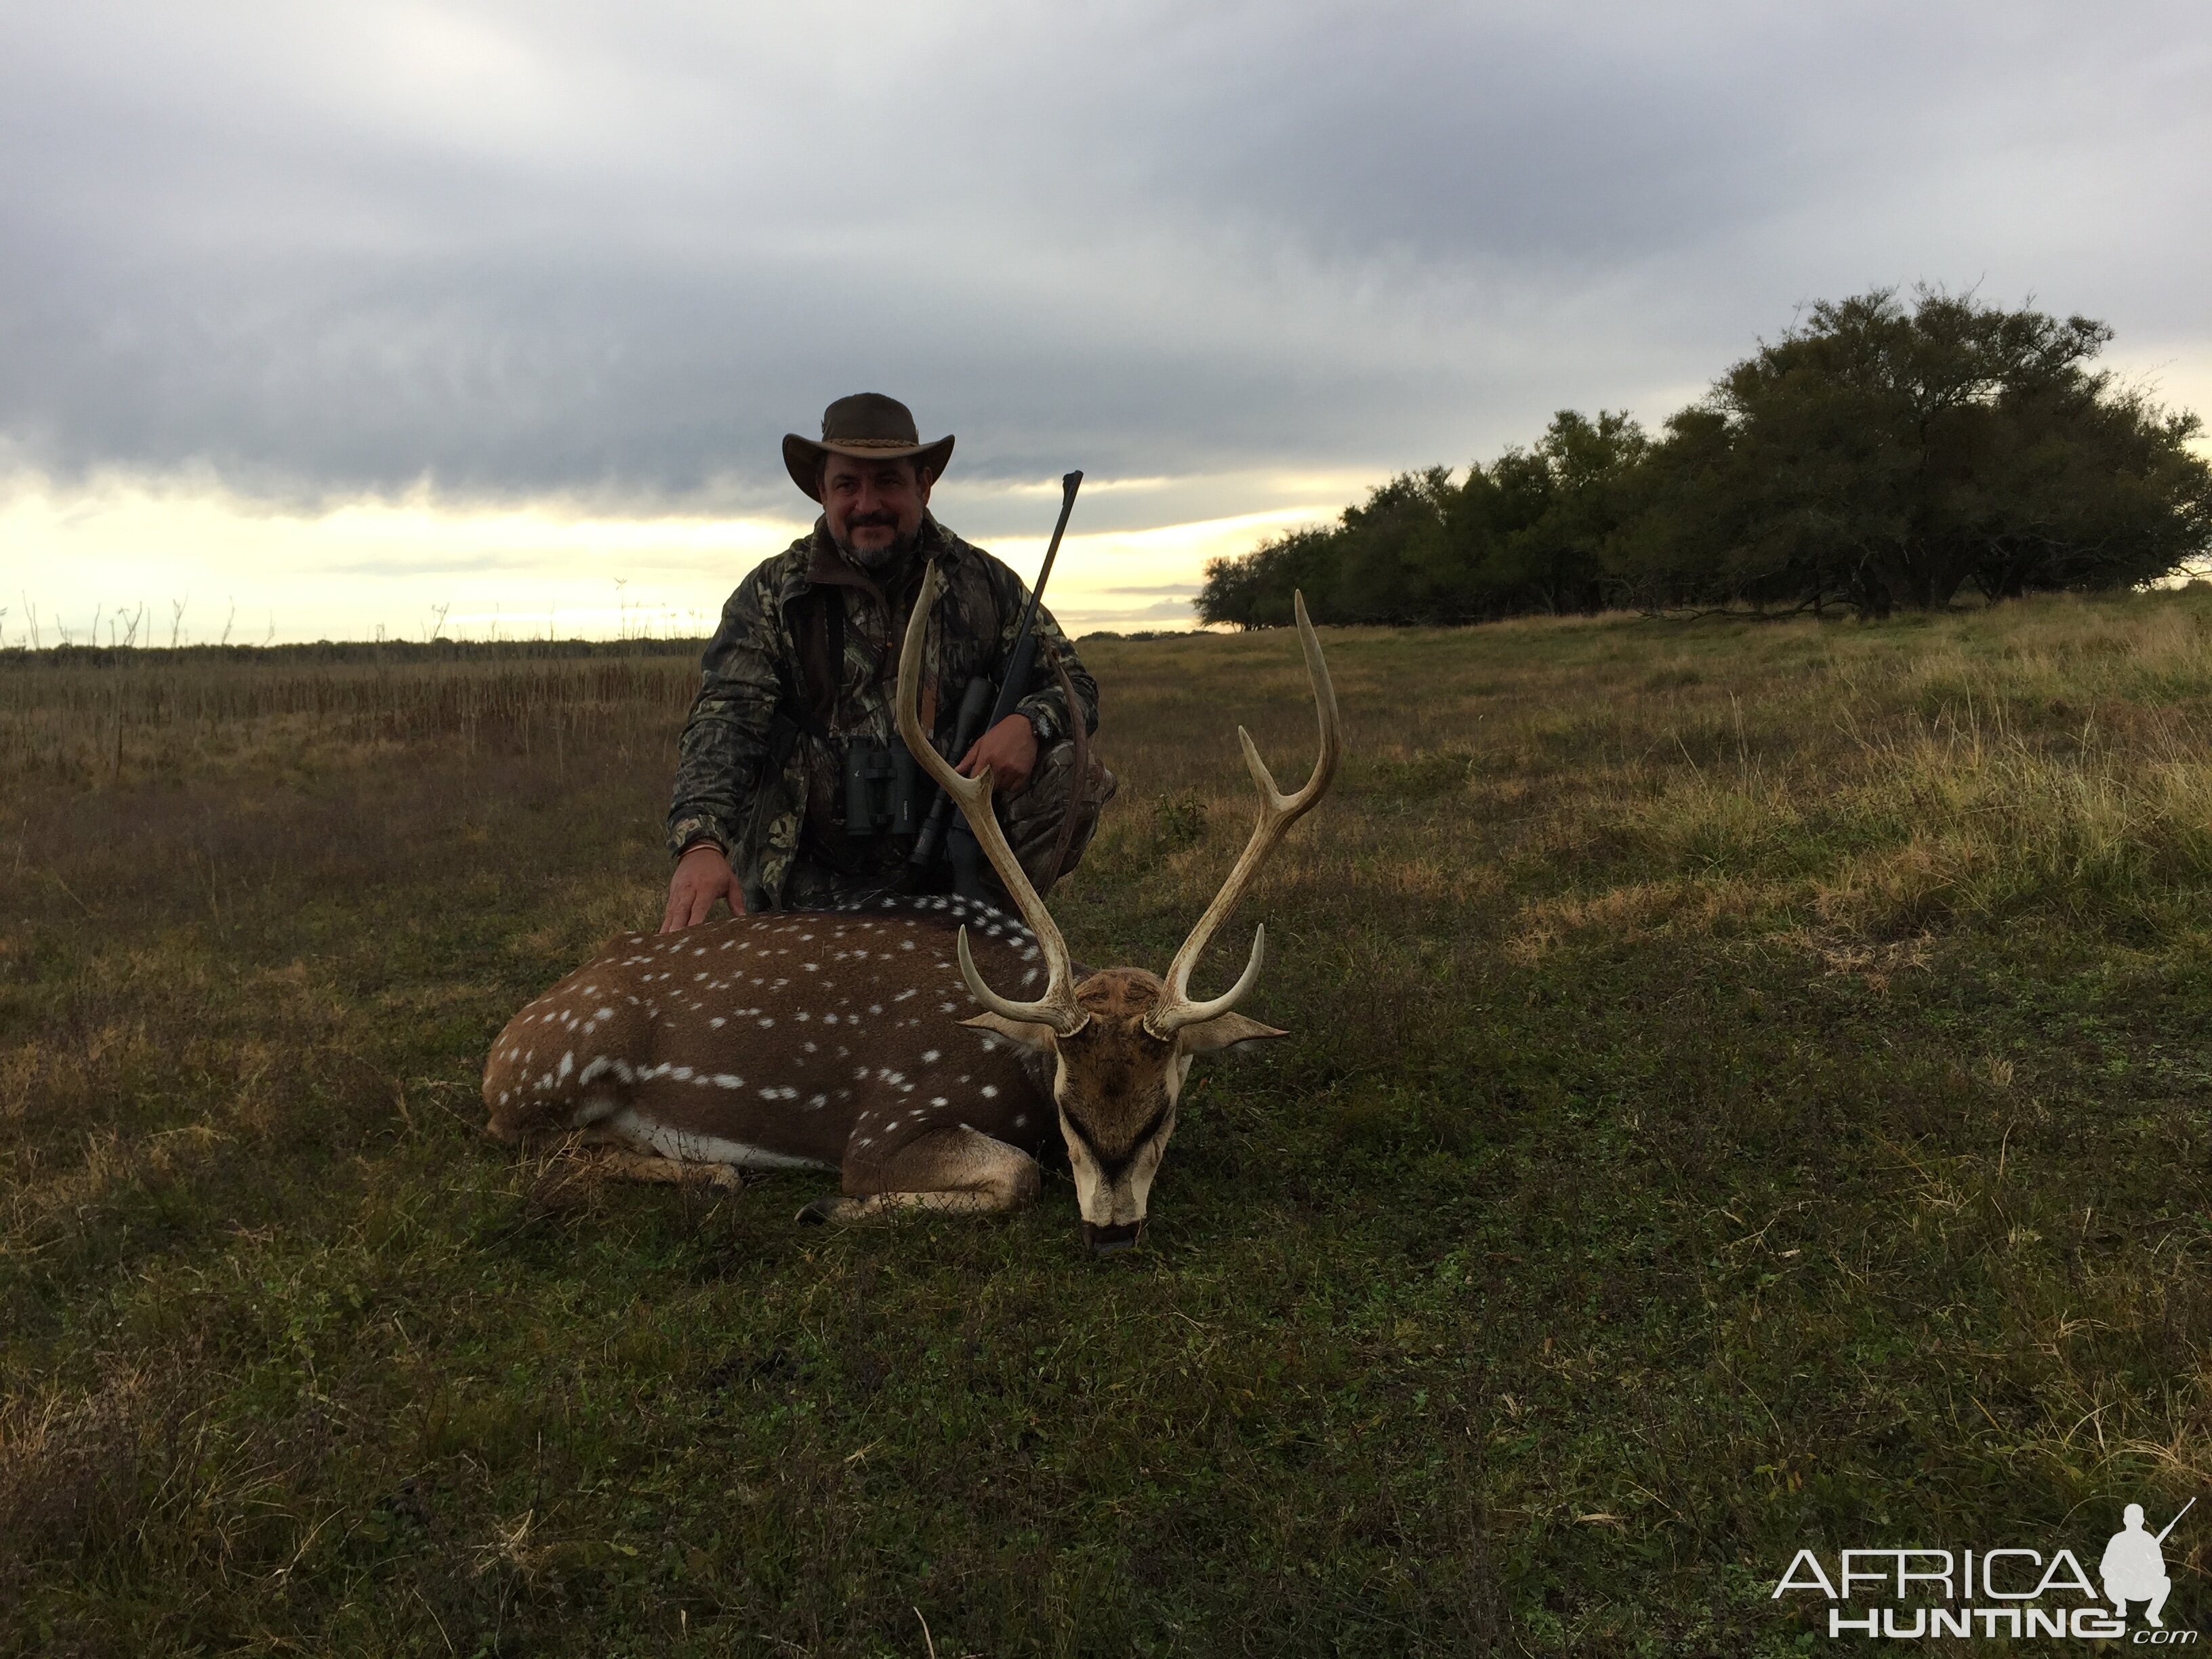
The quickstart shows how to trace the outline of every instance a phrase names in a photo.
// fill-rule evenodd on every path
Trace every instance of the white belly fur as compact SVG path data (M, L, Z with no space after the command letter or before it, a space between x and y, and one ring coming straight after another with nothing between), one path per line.
M676 1129L657 1122L630 1109L624 1109L604 1120L599 1127L633 1146L682 1163L717 1164L757 1170L836 1167L815 1159L772 1152L740 1142Z

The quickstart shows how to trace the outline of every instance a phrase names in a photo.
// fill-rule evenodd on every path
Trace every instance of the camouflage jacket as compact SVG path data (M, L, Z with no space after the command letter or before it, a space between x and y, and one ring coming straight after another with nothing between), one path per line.
M921 558L911 559L890 594L838 554L819 519L811 533L755 568L730 598L702 659L702 684L683 731L667 839L672 854L703 839L721 846L744 884L749 908L779 904L793 856L842 817L842 782L846 747L864 736L902 750L892 708L903 629L921 577ZM1009 567L923 516L918 552L937 565L943 583L927 636L918 707L941 753L951 754L958 708L971 678L1001 678L1012 655L1028 590ZM1070 733L1070 710L1048 665L1048 646L1059 651L1088 730L1097 730L1097 687L1048 610L1039 607L1036 667L1017 709L1036 724L1045 742ZM831 641L842 633L844 649L836 686L823 685Z

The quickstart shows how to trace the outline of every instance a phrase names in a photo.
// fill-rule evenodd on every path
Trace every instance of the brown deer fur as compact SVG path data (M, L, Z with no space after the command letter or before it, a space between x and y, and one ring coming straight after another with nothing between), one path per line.
M960 1124L1033 1154L1054 1134L1047 1065L1013 1042L957 1023L975 1008L955 960L954 930L969 922L974 949L1012 982L1038 980L1038 947L1026 929L990 908L942 897L886 902L870 910L776 913L708 923L674 934L626 934L519 1012L492 1046L483 1089L493 1133L510 1141L541 1141L583 1130L589 1143L623 1146L676 1161L756 1169L808 1166L844 1170L848 1194L875 1194L910 1144Z

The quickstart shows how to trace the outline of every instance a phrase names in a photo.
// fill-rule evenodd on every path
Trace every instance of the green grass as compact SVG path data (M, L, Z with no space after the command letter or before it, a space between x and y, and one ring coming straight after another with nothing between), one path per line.
M1297 830L1198 988L1226 983L1258 919L1273 946L1252 1011L1295 1034L1260 1053L1200 1062L1135 1256L1085 1257L1065 1174L1022 1216L826 1233L793 1219L827 1176L763 1179L738 1197L564 1182L483 1138L477 1066L507 1016L616 932L656 917L665 868L656 831L691 669L684 659L0 659L0 1650L46 1653L1785 1653L1826 1623L1767 1593L1798 1547L2065 1542L2091 1560L2130 1498L2164 1516L2207 1486L2212 916L2212 606L2193 593L1860 624L1582 621L1327 635L1352 746L1334 798ZM1245 722L1286 787L1311 763L1313 725L1294 641L1278 634L1092 644L1122 795L1055 908L1079 957L1162 968L1242 842L1252 810L1232 732ZM2174 1625L2204 1617L2207 1524L2168 1542Z

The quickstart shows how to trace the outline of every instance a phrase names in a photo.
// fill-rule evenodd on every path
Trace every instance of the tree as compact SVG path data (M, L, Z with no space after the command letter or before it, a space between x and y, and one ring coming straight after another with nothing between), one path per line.
M1310 588L1318 592L1323 581L1333 581L1336 564L1331 544L1338 532L1335 526L1309 526L1289 531L1266 539L1250 554L1209 560L1194 608L1202 623L1228 623L1245 629L1289 625L1293 621L1292 592Z
M1485 520L1492 540L1487 562L1490 590L1504 601L1492 613L1595 611L1605 603L1607 584L1607 549L1620 532L1632 498L1632 477L1650 445L1641 428L1626 412L1601 411L1595 422L1574 410L1560 410L1531 450L1510 449L1487 470L1474 466L1462 490L1469 511Z
M1316 621L1461 623L1524 612L1587 611L1611 604L1850 606L1867 615L1948 605L1969 584L1991 600L2045 588L2120 589L2156 579L2212 550L2212 467L2190 448L2201 428L2195 415L2167 413L2093 364L2113 334L2103 323L2000 307L1923 287L1907 306L1890 289L1812 307L1802 323L1729 370L1703 399L1670 417L1656 441L1624 413L1559 411L1537 442L1474 465L1456 485L1443 467L1398 475L1329 525L1290 532L1243 557L1212 562L1196 606L1202 619L1252 628L1288 623L1293 589L1303 589Z
M1867 612L1945 605L1970 581L1992 598L2045 587L2131 586L2170 571L2212 542L2212 471L2187 450L2196 417L2166 415L2088 364L2113 335L2103 323L1996 307L1923 287L1908 309L1890 289L1813 307L1805 323L1730 369L1700 404L1676 416L1652 454L1640 551L1646 568L1705 572L1716 597L1792 594L1816 604L1833 593Z
M1563 410L1533 447L1509 449L1487 467L1475 463L1456 486L1446 467L1400 474L1345 511L1334 525L1297 530L1272 538L1249 555L1210 562L1196 607L1200 620L1249 628L1287 623L1293 589L1303 589L1315 620L1335 623L1467 623L1529 611L1589 611L1603 603L1607 578L1602 553L1626 503L1625 482L1649 445L1640 428L1625 413L1602 412L1595 420Z

